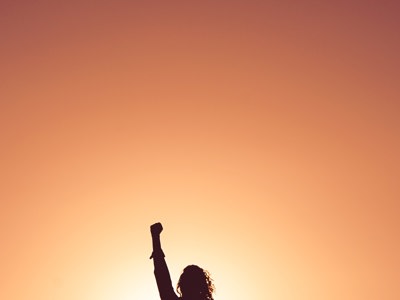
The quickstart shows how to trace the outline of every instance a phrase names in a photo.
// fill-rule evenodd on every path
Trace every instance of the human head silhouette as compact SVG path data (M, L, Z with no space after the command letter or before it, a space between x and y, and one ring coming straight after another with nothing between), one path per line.
M185 267L180 277L177 287L177 291L180 296L185 300L214 300L212 295L215 289L212 280L208 271L204 270L196 265L190 265Z

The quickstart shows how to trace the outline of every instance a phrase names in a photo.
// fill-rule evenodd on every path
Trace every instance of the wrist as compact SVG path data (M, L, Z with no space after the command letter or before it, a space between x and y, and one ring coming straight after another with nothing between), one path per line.
M151 233L152 238L155 239L160 239L160 234L158 233Z

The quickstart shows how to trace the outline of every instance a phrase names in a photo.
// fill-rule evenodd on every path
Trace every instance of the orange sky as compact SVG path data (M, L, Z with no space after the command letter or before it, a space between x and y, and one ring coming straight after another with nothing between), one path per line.
M394 1L198 1L11 1L0 1L0 164L1 168L0 211L0 299L19 300L99 300L158 299L152 264L149 225L159 220L164 224L163 242L174 284L184 266L194 263L208 269L214 277L217 289L216 300L274 300L399 299L400 257L399 181L400 173L399 5Z

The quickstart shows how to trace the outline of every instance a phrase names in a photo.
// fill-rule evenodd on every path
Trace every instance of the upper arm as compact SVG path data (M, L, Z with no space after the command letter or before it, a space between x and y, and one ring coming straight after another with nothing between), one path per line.
M161 300L176 300L179 298L178 297L174 291L168 268L166 263L164 257L155 257L153 258L154 262L154 272L159 292Z

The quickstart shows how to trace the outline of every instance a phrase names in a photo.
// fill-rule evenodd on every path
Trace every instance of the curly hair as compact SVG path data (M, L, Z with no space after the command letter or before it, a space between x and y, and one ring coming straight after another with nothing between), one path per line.
M177 286L177 291L181 298L186 298L196 300L214 300L212 294L214 293L215 289L212 278L210 276L209 272L201 268L196 265L190 265L185 267L179 279Z

